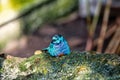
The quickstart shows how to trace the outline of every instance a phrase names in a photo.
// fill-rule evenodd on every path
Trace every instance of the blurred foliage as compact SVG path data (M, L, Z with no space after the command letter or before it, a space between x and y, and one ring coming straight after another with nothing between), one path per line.
M7 0L9 1L5 3L5 6L3 1L1 7L3 11L4 9L6 13L2 13L5 14L4 16L2 14L2 16L5 20L7 22L1 23L0 25L1 28L1 24L2 24L3 27L10 23L15 22L13 21L18 21L20 25L20 30L18 31L13 30L9 33L16 33L16 32L18 33L22 31L24 32L22 33L31 33L35 31L42 26L42 24L50 22L55 22L55 20L63 17L64 16L68 15L72 12L76 10L78 6L78 0ZM3 33L3 34L5 37L6 38L1 38L2 41L4 41L4 43L2 42L0 42L0 48L6 47L5 46L8 41L10 41L9 38L11 38L16 35L16 36L20 36L19 35L13 34L11 35L7 33L8 34ZM9 13L9 11L12 11L15 13L15 16L10 19L8 18L11 18L11 15L6 15L8 13L11 14L11 12ZM5 18L3 17L8 16L9 17ZM15 25L17 29L18 27L19 29L19 27ZM6 29L8 29L7 27ZM7 19L9 20L6 20Z
M0 4L0 13L2 10L2 8Z
M49 54L45 53L38 54L33 56L29 58L20 58L14 57L5 60L1 69L1 80L38 80L38 79L41 80L72 80L70 79L75 80L116 80L120 79L120 57L116 55L112 54L96 54L96 52L73 52L69 55L68 55L60 57L51 57Z
M70 14L72 12L76 10L77 10L78 6L78 0L73 0L75 1L71 0L8 0L9 2L8 1L7 5L9 4L11 8L11 9L15 10L17 14L19 14L17 18L15 19L17 19L21 18L21 22L22 20L23 22L21 25L23 26L25 34L26 33L31 33L33 32L43 24L46 23L50 22L54 22L57 19Z
M18 11L21 10L28 9L34 6L35 5L40 4L44 2L48 1L50 0L9 0L9 4L10 3L12 8Z
M71 0L55 0L53 1L52 1L43 5L40 7L36 9L31 9L33 10L28 13L30 14L28 14L22 18L24 28L24 32L28 32L29 33L33 32L39 27L43 24L45 23L52 22L53 22L57 19L62 17L66 15L69 15L72 11L76 10L78 5L77 6L78 0L73 0L75 1Z
M29 4L34 3L32 2L37 0L10 0L10 3L13 9L17 9L17 10L23 7L24 6L25 7L27 5L31 5Z

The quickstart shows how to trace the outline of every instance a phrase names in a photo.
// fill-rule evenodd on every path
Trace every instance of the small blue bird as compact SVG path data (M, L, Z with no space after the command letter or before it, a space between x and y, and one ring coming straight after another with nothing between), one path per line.
M54 57L61 56L65 55L70 54L70 49L67 42L62 35L58 34L56 36L55 34L52 38L52 40L49 46L50 47L48 47L42 50L48 51L47 52L52 56L56 56Z

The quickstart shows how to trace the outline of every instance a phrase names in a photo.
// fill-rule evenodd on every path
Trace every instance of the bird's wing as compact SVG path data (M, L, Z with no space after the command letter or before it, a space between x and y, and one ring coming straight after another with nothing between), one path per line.
M64 45L62 47L62 52L65 54L69 54L70 53L70 49L68 44L67 41L64 41Z
M49 47L48 48L48 52L51 54L49 55L56 56L56 51L55 47L53 43L50 43Z

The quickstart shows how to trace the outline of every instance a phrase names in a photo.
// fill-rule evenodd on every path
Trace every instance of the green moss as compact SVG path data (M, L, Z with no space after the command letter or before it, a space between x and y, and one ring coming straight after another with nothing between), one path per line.
M48 54L47 53L43 53L36 55L31 56L31 57L24 60L23 61L16 64L9 63L10 66L12 64L13 67L9 67L9 68L6 69L2 68L4 71L2 74L9 71L9 69L12 71L13 71L12 69L18 69L18 73L17 71L14 80L39 80L37 79L44 80L71 80L69 79L76 80L116 80L120 79L120 57L116 55L110 54L92 54L92 52L73 52L69 55L68 55L60 57L52 57ZM13 74L12 72L8 74L10 75L14 75ZM17 67L15 68L14 68L15 65ZM10 80L12 80L11 78Z
M19 66L20 71L22 72L27 70L26 66L21 63Z
M49 61L46 60L45 58L47 55L36 55L29 58L30 58L26 60L20 64L19 68L20 68L21 71L26 71L28 69L35 72L39 72L40 71L40 72L43 72L45 74L47 73L47 68L49 67L47 65L51 65L49 64ZM47 67L45 67L46 65ZM45 53L42 53L45 54ZM41 66L44 65L44 66ZM48 55L49 56L49 55Z

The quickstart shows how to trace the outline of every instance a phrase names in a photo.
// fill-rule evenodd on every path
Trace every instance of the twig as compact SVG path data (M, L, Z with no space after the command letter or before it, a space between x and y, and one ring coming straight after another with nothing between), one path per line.
M87 14L87 26L90 26L91 25L91 21L90 10L90 6L91 6L89 2L89 0L86 1L86 4L87 8L86 6ZM88 28L88 30L89 30L89 29Z
M109 25L110 29L107 30L105 37L105 39L109 38L112 34L116 32L117 29L120 22L118 21L120 21L120 17L118 16L113 24ZM94 48L96 46L97 46L98 39L95 39L93 43Z
M90 51L92 47L92 37L90 35L90 27L91 23L90 10L90 5L89 1L86 1L87 9L86 7L87 11L87 29L89 34L86 45L86 49L84 50L89 51Z
M119 26L116 32L108 46L105 52L108 53L115 53L116 52L118 47L119 47L120 41L120 26Z
M100 0L98 0L97 7L96 8L94 17L91 25L88 25L88 32L89 34L86 46L86 51L90 51L92 48L93 44L93 40L94 34L96 27L98 21L101 8L102 4L102 1Z
M112 34L116 32L117 28L117 25L115 23L112 27L111 25L111 28L106 32L105 39L109 38ZM95 39L93 43L94 48L97 44L98 40L99 39Z
M110 9L112 1L113 0L107 0L107 3L105 9L103 20L102 28L101 29L100 36L98 40L98 44L97 51L100 52L102 51L103 43L105 38L105 34L107 29L108 18L109 18Z
M114 26L112 27L106 32L105 39L109 37L115 32L116 32L118 26L115 24L116 25L112 25Z
M120 56L120 42L118 46L118 47L115 53L119 54Z

